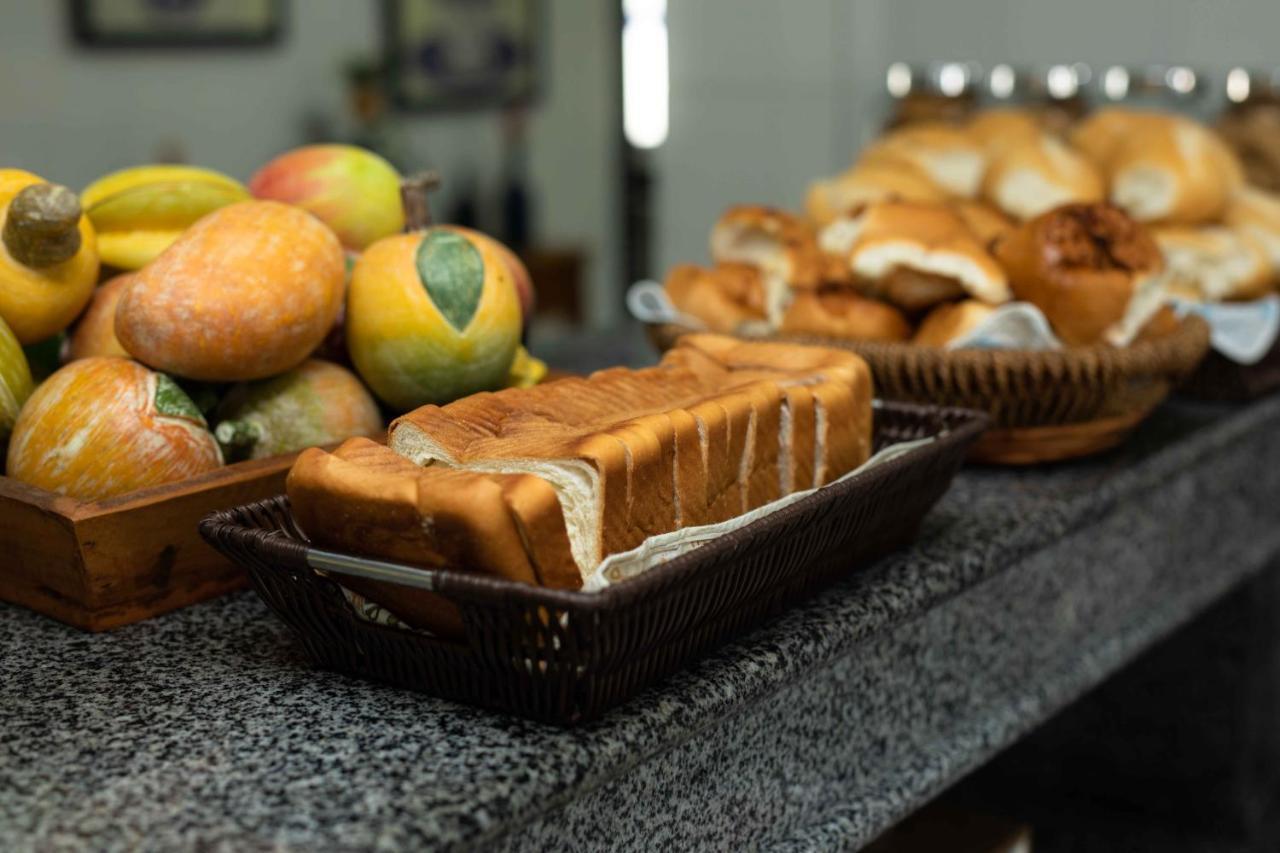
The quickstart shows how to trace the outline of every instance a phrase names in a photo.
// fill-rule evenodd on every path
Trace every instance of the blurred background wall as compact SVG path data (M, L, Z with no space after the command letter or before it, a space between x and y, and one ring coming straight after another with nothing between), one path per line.
M890 61L971 60L1036 67L1062 61L1114 63L1184 62L1220 74L1230 65L1270 66L1280 25L1280 3L1270 0L678 0L669 0L670 133L664 145L647 155L653 178L651 271L657 273L675 261L704 259L707 230L722 208L735 201L758 201L797 207L809 180L843 168L884 116L883 74ZM377 0L291 0L284 39L268 48L92 51L73 44L64 2L0 0L0 163L25 167L78 188L110 169L172 155L246 178L272 155L305 141L310 122L344 113L344 65L376 54L381 40ZM583 296L585 318L598 329L621 322L623 289L618 64L619 0L547 0L545 95L531 113L528 157L537 244L580 248L586 260ZM418 166L439 168L446 178L439 209L447 209L464 175L474 173L482 191L491 189L501 160L501 117L493 110L405 116L401 125Z
M277 45L244 49L87 50L72 43L65 4L54 0L0 0L0 164L25 168L78 189L109 170L168 156L222 170L243 180L274 155L303 142L310 119L339 117L346 111L344 68L350 61L375 57L380 43L381 12L377 0L294 0L288 4L285 34ZM586 255L585 314L597 327L619 319L618 248L617 9L602 0L554 0L548 4L544 98L530 116L528 162L538 244L582 246ZM437 210L447 210L462 175L473 172L484 190L493 190L501 155L501 116L493 110L405 116L404 140L421 168L438 168L446 178Z

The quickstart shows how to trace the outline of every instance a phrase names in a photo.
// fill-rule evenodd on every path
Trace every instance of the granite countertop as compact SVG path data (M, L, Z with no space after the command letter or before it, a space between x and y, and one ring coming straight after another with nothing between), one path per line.
M1240 409L1184 404L1165 407L1125 448L1094 460L1035 471L968 469L926 521L916 546L879 562L692 666L596 723L569 732L310 669L290 631L249 592L105 634L89 636L15 607L0 605L0 849L297 849L514 848L748 846L771 849L854 848L1010 743L1280 554L1274 499L1280 492L1280 397Z

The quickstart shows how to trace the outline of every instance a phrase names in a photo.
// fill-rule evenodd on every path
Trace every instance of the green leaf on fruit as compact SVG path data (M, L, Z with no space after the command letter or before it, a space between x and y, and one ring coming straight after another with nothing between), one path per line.
M419 276L429 297L451 326L461 333L468 326L478 307L484 284L484 263L480 254L470 241L461 235L446 230L429 230L424 235L416 253L416 264Z
M157 373L154 402L156 410L162 415L189 420L204 426L206 422L199 408L179 385L170 377L163 373Z

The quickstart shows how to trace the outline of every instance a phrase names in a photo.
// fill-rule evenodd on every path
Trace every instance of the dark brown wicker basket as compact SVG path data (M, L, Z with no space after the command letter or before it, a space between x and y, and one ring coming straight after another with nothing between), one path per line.
M1214 351L1209 353L1178 391L1182 394L1205 400L1243 402L1254 400L1280 389L1280 341L1277 341L1262 360L1252 365L1239 364Z
M975 450L977 457L989 461L1022 463L1057 459L1097 452L1118 443L1196 367L1209 348L1209 327L1200 317L1189 317L1174 333L1122 349L1103 345L1046 351L952 350L901 343L882 343L779 336L775 339L798 343L815 343L853 351L867 359L874 377L878 398L980 410L992 416L992 429ZM661 351L671 347L677 338L692 331L676 325L649 325L650 339Z
M979 412L885 403L876 412L877 445L934 436L937 440L831 486L639 576L596 593L554 590L462 572L417 570L431 590L456 604L462 615L466 639L454 643L427 634L381 626L359 618L334 581L312 569L317 556L293 522L284 497L213 514L201 522L201 533L213 546L246 567L260 596L295 630L312 660L319 666L427 692L440 697L568 726L598 716L698 655L783 608L786 604L912 540L920 520L949 486L968 449L989 421Z

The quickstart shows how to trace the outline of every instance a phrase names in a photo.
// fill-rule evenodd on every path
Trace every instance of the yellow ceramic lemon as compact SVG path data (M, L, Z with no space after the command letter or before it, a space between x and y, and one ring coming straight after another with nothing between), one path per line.
M382 239L365 250L354 268L348 294L346 328L349 353L361 376L383 401L402 412L427 403L444 403L474 392L504 387L519 343L522 313L512 271L490 240L481 240L445 227L431 227Z
M97 280L99 266L95 231L86 216L82 216L77 196L66 188L45 182L34 174L14 169L0 169L0 315L22 344L31 344L52 336L70 324L88 302Z

